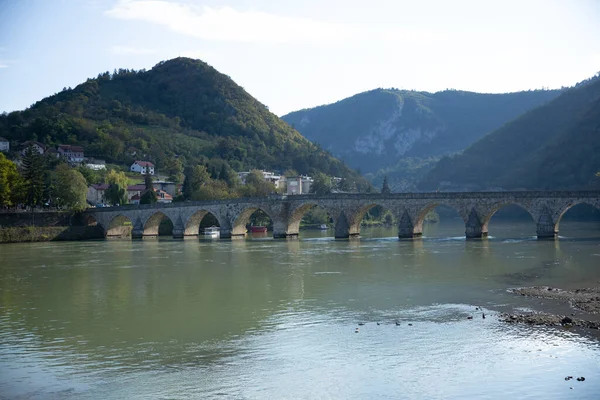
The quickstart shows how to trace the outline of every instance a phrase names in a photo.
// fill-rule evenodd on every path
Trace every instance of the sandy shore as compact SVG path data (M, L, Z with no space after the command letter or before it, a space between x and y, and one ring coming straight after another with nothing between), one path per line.
M516 295L541 298L553 299L569 303L571 307L586 314L585 318L576 318L572 315L558 315L540 312L521 314L516 314L504 313L500 314L500 320L509 323L525 323L531 325L558 326L574 326L592 329L600 329L600 288L589 288L570 290L563 290L558 288L543 286L530 287L511 289L510 291Z

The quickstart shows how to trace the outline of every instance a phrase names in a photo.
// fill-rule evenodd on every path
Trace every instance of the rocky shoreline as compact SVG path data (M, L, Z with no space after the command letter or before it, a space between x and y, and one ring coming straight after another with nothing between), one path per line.
M511 323L524 323L530 325L577 327L600 330L600 318L597 317L600 312L600 287L568 290L545 286L530 287L510 289L509 291L517 295L532 297L551 299L568 302L572 308L588 314L587 318L575 318L573 313L571 316L550 314L550 313L539 312L519 314L503 313L499 314L499 319L504 322Z

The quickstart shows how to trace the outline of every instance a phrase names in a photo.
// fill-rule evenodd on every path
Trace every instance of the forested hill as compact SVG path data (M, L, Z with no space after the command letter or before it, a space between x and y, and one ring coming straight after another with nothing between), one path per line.
M501 94L483 94L452 90L434 93L389 89L378 89L358 94L333 104L293 112L281 117L311 141L316 142L354 168L359 168L364 172L375 172L381 169L393 170L400 160L399 170L407 166L403 160L412 159L416 165L422 160L439 157L461 151L488 133L525 112L554 98L559 94L560 90L540 90Z
M37 140L47 145L68 144L83 145L87 156L106 158L111 162L129 164L135 159L145 159L155 162L159 169L166 159L177 156L188 164L201 163L214 158L225 160L236 171L254 168L277 170L295 169L298 173L310 174L319 171L331 175L358 178L358 174L305 138L280 119L228 77L202 61L185 58L178 58L160 63L148 71L119 70L112 73L104 73L77 86L41 100L27 110L0 115L0 136L15 142Z
M595 174L600 168L600 79L599 75L566 91L554 100L525 114L480 140L462 153L451 158L443 158L426 177L420 186L424 189L486 189L493 188L516 189L577 189L598 187L599 182Z

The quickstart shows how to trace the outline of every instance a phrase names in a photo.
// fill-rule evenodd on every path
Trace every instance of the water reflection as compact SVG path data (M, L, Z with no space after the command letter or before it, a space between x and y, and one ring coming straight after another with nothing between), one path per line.
M540 308L539 299L519 299L506 293L507 287L544 284L567 287L587 286L600 280L598 240L549 241L496 239L470 241L455 236L399 241L393 229L373 228L373 237L345 242L322 237L322 231L303 232L300 240L274 240L267 238L236 241L168 240L3 245L0 272L0 391L11 397L141 398L152 397L180 398L217 396L260 398L352 397L375 398L398 392L410 398L443 398L482 397L566 397L569 390L562 377L577 374L593 376L600 373L599 344L567 331L505 326L492 317L495 310L507 307ZM600 387L592 378L576 388L577 398L594 398ZM482 320L474 306L483 306L490 317ZM438 226L437 234L461 228ZM507 227L507 237L515 237L520 230Z

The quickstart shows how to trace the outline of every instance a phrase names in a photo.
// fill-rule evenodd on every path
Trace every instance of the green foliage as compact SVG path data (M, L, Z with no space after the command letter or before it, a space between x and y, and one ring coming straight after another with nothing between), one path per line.
M56 205L63 208L67 208L73 211L81 211L85 209L87 205L86 203L87 183L83 175L78 171L69 167L65 164L60 164L54 172L55 176L55 191L56 195L55 197Z
M145 174L144 177L145 190L148 191L153 191L153 180L151 175L149 174Z
M6 158L3 153L0 153L0 207L8 207L18 204L22 199L23 182L15 164Z
M377 89L356 95L332 104L294 112L281 117L310 140L317 141L326 149L334 149L333 154L339 156L350 166L371 173L388 168L398 163L399 159L409 157L423 159L436 158L461 151L488 133L525 112L553 99L561 93L557 90L547 91L541 90L502 94L482 94L452 90L432 93L393 89ZM340 176L331 172L321 171L330 175Z
M310 189L310 192L319 195L323 195L328 194L332 192L333 185L330 177L322 173L318 173L313 176L313 183Z
M31 145L25 151L22 160L23 178L25 190L25 204L29 206L38 206L42 205L45 186L44 178L45 166L45 162L44 157L35 151Z
M127 193L128 179L123 171L118 171L111 169L108 173L106 179L107 182L110 186L106 189L105 194L105 198L109 204L114 205L118 204L121 205L127 204L128 198Z
M421 185L422 189L468 189L472 190L501 188L506 189L540 189L544 190L596 188L598 183L593 174L600 169L600 160L597 156L600 152L600 75L564 92L554 100L525 114L488 135L467 149L462 154L441 159L434 169L426 176Z
M200 194L200 190L202 186L210 182L210 176L205 166L203 165L196 165L196 166L187 170L185 176L185 180L183 186L183 193L184 197L188 200L201 200L202 195Z
M151 189L150 190L146 190L143 194L140 199L140 204L154 204L158 201L158 197L155 191Z
M178 58L157 64L151 71L136 71L121 69L112 73L104 73L79 85L74 89L66 90L40 101L25 111L0 115L0 135L16 142L43 137L46 145L55 145L61 143L77 144L85 147L86 155L105 158L110 163L129 165L136 159L150 160L172 180L178 182L182 180L182 166L204 164L214 159L227 162L227 169L242 170L256 169L282 170L293 168L306 175L321 171L330 175L362 180L357 174L320 147L314 145L281 120L229 78L202 61ZM235 185L235 178L226 181L231 190ZM214 167L220 176L221 166L214 163L209 168Z
M277 192L273 184L265 180L263 175L261 171L255 170L251 170L246 179L246 184L240 187L239 191L242 197L264 197Z

